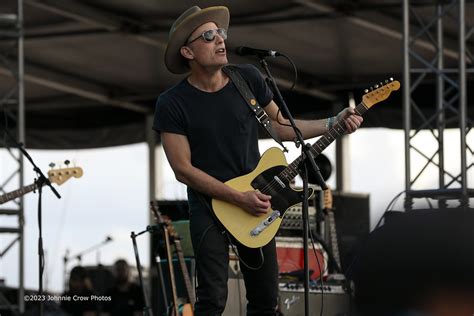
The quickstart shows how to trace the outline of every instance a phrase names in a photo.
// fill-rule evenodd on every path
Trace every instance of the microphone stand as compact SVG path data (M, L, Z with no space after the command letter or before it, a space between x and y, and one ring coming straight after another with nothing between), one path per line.
M6 133L15 145L21 152L30 162L33 167L33 169L36 173L38 178L34 180L38 190L38 226L39 230L38 245L38 261L39 279L38 294L40 298L43 294L43 283L44 261L43 239L42 236L42 186L45 185L49 186L52 191L59 200L61 197L55 188L51 184L49 180L43 173L39 167L35 164L32 158L28 153L24 147L24 143L18 143L15 138L11 135L9 131L5 128ZM44 311L44 302L40 299L39 306L39 315L42 316Z
M311 151L311 147L309 144L305 144L303 137L299 129L298 129L292 116L270 71L267 63L264 54L257 54L260 60L261 65L267 74L269 82L280 103L280 109L283 114L285 114L294 130L296 137L296 145L302 144L301 145L303 161L300 172L303 180L303 199L302 204L303 234L304 273L305 313L306 316L310 315L309 306L309 276L308 253L308 170L312 170L319 184L324 191L328 188L324 181L319 168L314 160L315 157ZM322 275L320 275L321 281L322 279Z
M143 315L146 316L153 316L152 310L149 301L144 284L143 279L141 268L141 266L138 249L136 239L139 236L147 232L153 233L155 230L155 228L151 226L147 226L147 227L144 231L140 232L136 235L134 231L131 232L131 237L134 249L135 256L136 262L139 278L140 285L142 289L144 300L145 305L143 309Z
M69 257L74 258L75 258L80 262L81 262L83 255L84 255L93 251L100 248L109 242L113 240L110 236L107 236L105 240L83 251L77 254ZM67 263L67 260L66 261Z
M105 240L85 250L74 255L69 256L69 249L67 249L63 258L63 262L64 266L63 269L63 273L64 289L66 290L67 283L68 283L66 278L67 270L67 266L71 258L76 259L78 260L81 265L83 255L84 255L103 246L109 242L113 240L110 236L107 236Z

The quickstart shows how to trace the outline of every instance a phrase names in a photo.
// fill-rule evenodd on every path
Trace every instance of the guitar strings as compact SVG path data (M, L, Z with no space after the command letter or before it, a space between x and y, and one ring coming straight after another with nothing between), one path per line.
M324 134L320 140L324 138L329 138L325 135L330 134L329 143L325 146L328 146L334 140L337 138L330 131L336 131L337 136L341 136L347 130L343 119L334 125L328 132ZM292 165L301 158L301 156L292 163L286 167L283 171L278 174L278 178L281 178L285 180L289 183L298 173ZM279 191L280 186L275 179L273 179L263 187L260 191L265 194L269 193L273 190ZM355 109L355 113L359 115L363 115L365 111L361 102ZM318 152L317 149L312 146L310 147ZM340 133L340 129L343 132L343 133Z

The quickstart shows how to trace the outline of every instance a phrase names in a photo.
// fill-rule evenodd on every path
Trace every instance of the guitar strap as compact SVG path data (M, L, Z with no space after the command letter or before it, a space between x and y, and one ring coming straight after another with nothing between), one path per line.
M243 98L251 111L255 114L255 117L260 124L271 137L282 147L285 152L287 151L281 140L275 130L272 126L270 119L255 97L248 84L236 67L232 65L228 65L223 68L224 73L229 76L232 81Z

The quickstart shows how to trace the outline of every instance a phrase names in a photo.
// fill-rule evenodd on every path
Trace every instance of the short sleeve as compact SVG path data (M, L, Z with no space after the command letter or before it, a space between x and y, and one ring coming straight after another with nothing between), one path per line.
M186 135L186 127L184 115L177 103L175 102L164 94L162 94L157 100L155 110L153 129L159 133L162 132L167 132L181 134Z

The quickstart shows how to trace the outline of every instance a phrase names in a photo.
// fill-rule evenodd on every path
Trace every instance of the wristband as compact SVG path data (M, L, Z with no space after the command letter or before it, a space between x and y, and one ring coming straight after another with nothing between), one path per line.
M334 115L333 117L329 117L326 122L326 126L327 130L331 129L334 125L336 120L336 118Z

